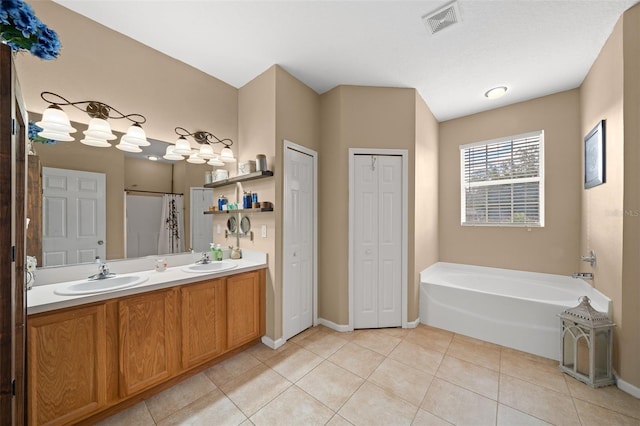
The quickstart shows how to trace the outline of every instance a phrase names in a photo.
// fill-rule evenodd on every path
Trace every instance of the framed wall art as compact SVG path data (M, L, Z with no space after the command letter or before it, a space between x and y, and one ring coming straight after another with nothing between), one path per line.
M603 184L606 180L606 170L605 166L606 162L605 155L606 152L605 147L605 120L601 120L584 138L584 188L587 189Z

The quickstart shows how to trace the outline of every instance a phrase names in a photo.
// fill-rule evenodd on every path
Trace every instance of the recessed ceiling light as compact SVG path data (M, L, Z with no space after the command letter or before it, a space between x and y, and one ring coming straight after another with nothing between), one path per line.
M496 99L501 97L505 94L507 90L507 86L499 86L491 89L486 92L485 92L484 96L489 99Z
M151 161L158 161L159 158L157 156L153 155L149 155L147 158Z

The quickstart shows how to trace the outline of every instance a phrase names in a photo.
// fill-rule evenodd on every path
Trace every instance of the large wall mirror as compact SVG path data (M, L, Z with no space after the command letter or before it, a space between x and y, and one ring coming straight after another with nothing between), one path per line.
M38 266L53 266L92 262L98 254L108 260L156 255L170 252L159 245L163 216L163 204L165 196L177 195L182 203L178 212L183 224L178 235L178 251L201 250L191 242L191 228L200 226L204 229L194 229L194 234L203 233L211 235L211 226L206 226L207 222L190 220L191 193L205 183L205 173L211 173L211 166L162 159L168 143L150 139L151 146L143 148L143 153L127 153L114 148L100 148L83 145L78 140L71 142L58 142L54 144L33 143L32 150L35 155L30 156L29 187L35 189L29 192L29 203L44 213L39 218L36 212L31 213L31 223L28 232L27 254L38 257ZM68 202L60 192L60 188L67 190L67 181L59 177L69 175L79 177L89 183L93 175L104 178L103 193L105 215L97 220L102 220L102 232L92 216L94 204L88 201L87 214L83 213L82 203ZM197 209L205 209L212 201L213 191L203 189L201 204ZM82 123L72 123L80 132L86 128ZM35 200L38 185L43 193ZM156 161L149 160L152 156L159 157ZM37 114L30 114L32 122ZM96 243L102 251L96 252Z

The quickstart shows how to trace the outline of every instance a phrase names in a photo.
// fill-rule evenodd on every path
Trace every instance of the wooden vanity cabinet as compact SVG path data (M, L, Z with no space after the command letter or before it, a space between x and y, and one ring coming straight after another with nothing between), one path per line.
M248 272L231 276L227 278L227 347L234 348L253 340L265 334L265 329L266 325L263 319L265 316L265 296L264 273Z
M105 304L31 316L28 320L28 414L30 424L47 425L69 424L101 409L106 403L106 333Z
M187 369L207 361L225 352L226 348L226 280L223 278L190 285L186 285L180 288L181 302L182 368Z
M116 412L120 405L127 406L126 400L147 398L162 389L165 382L188 376L214 364L220 356L256 341L265 333L265 268L216 279L107 300L103 302L32 315L28 319L28 408L30 425L45 425L92 424L94 420Z
M147 293L121 299L118 303L119 357L119 388L121 397L125 397L151 387L164 381L176 374L178 368L177 333L177 288Z

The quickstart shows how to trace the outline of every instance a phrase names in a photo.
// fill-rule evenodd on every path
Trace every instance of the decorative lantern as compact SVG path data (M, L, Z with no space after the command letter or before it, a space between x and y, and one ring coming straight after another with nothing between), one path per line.
M586 296L581 296L579 306L565 310L560 316L562 323L562 360L559 366L560 370L593 387L607 386L616 382L612 372L612 335L614 324L605 313L595 310L590 304L590 299Z

